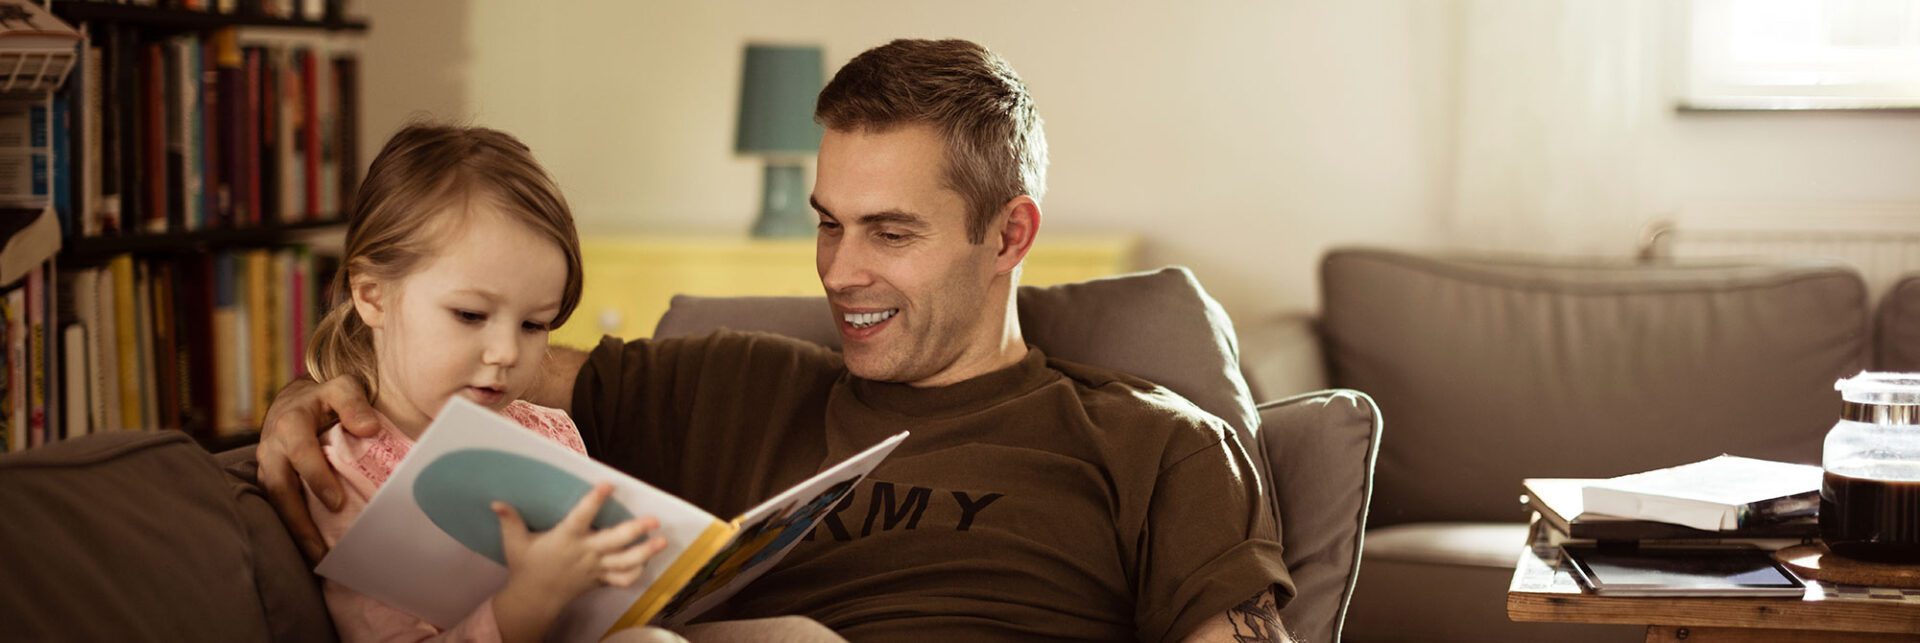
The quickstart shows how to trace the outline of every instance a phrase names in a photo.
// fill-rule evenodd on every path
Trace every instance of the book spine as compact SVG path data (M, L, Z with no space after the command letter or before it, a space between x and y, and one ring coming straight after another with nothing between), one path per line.
M695 574L718 554L740 531L739 525L715 520L676 558L671 562L661 574L607 631L608 635L620 630L643 626L652 621L693 578Z
M243 111L243 143L242 153L245 157L244 172L245 179L246 215L245 221L250 225L257 226L265 222L263 206L261 118L262 114L261 96L263 84L262 73L262 51L258 48L246 48L245 53L245 87Z
M305 188L303 192L306 215L310 218L318 218L331 213L323 213L320 200L321 180L321 127L318 102L318 69L313 50L307 49L301 51L302 96L302 128L304 160L302 166Z
M100 275L99 269L84 269L77 272L69 287L74 301L75 311L74 319L85 330L85 380L81 390L87 402L86 409L88 432L97 432L107 430L103 384L103 360L102 345L105 326L101 325L98 294Z
M244 57L239 48L236 30L229 28L216 32L216 59L218 67L218 105L221 116L217 135L220 141L220 219L223 226L234 227L244 220L245 196L244 192L246 163L244 154L245 144L243 140L246 90Z
M218 281L215 275L215 259L208 255L186 258L183 264L188 276L180 282L185 291L181 300L183 315L182 327L187 335L187 354L184 359L188 384L189 409L194 411L183 423L211 433L217 430L219 416L215 415L219 390L215 372L223 355L224 347L214 339L225 335L215 335L215 321Z
M6 293L7 335L9 359L9 383L7 397L10 404L9 413L9 429L6 448L11 452L23 451L27 445L28 393L29 384L28 375L27 321L25 317L26 295L24 288L16 288Z
M336 96L339 104L335 111L338 133L336 216L344 218L354 207L354 197L358 190L360 161L358 153L360 87L357 58L343 56L335 59Z
M156 377L155 348L156 337L153 323L152 292L152 281L149 266L146 262L134 262L134 305L136 324L136 343L138 354L138 368L135 378L141 412L139 427L143 430L155 430L159 428L160 420L157 405L158 394Z
M88 343L86 328L80 324L74 323L64 327L62 346L63 353L64 401L64 438L69 439L86 435L89 431L89 405L87 384L89 380L87 349Z
M28 448L45 443L46 419L46 409L47 365L45 360L46 344L45 314L42 291L44 287L42 268L36 267L26 277L24 289L24 308L28 334L26 347L28 368L27 391L28 414L26 427Z
M142 83L143 147L145 199L142 209L144 216L143 230L149 233L164 233L169 230L170 212L168 153L168 132L165 49L160 43L149 43L144 50Z
M141 405L139 391L140 364L137 337L137 317L134 304L134 268L131 256L122 255L113 259L109 264L112 280L118 363L118 383L122 428L133 429L142 426Z
M108 179L103 164L105 153L102 84L104 50L99 47L85 47L78 80L79 92L82 98L82 113L78 160L83 167L81 181L83 199L79 209L84 216L81 234L86 237L100 236L117 225L117 206L108 206L106 185Z
M238 390L246 336L240 332L239 291L236 287L238 267L234 254L222 252L215 257L214 272L216 286L213 316L214 336L224 339L216 349L217 357L211 368L215 385L213 389L214 428L218 435L230 435L240 431L245 424L238 420L240 415Z
M248 381L250 386L246 393L249 397L249 427L257 427L263 418L266 405L271 401L274 345L272 340L273 294L268 286L271 281L271 266L265 251L255 250L247 253L246 287L248 295L247 310L250 338L248 345L251 366Z
M178 402L180 396L177 375L178 349L174 324L172 265L164 262L157 262L152 265L152 304L156 362L153 374L157 391L155 406L158 412L158 428L169 430L181 430Z

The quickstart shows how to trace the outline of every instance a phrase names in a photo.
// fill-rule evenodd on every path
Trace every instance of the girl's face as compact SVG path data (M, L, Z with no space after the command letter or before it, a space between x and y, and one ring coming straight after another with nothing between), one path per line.
M462 396L496 411L524 395L541 370L551 324L558 314L568 275L565 255L554 243L527 226L506 217L484 199L475 199L463 213L438 213L463 218L433 256L425 259L416 271L396 282L375 284L363 294L361 286L354 287L355 308L373 331L379 371L378 408L407 435L416 439L451 396Z

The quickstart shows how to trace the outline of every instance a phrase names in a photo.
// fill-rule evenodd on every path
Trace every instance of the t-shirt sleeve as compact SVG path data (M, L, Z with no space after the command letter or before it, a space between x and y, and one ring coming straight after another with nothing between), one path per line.
M1262 496L1259 482L1251 468L1251 460L1230 436L1195 452L1178 456L1162 469L1155 484L1137 560L1136 622L1141 641L1178 641L1203 623L1271 587L1279 604L1284 606L1295 592L1287 571L1270 503Z

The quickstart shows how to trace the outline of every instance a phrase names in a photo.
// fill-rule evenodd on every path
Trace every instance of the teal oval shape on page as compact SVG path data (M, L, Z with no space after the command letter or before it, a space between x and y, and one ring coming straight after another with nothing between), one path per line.
M447 453L428 465L414 481L413 498L422 511L435 525L464 546L505 566L506 562L498 517L491 511L491 502L502 501L518 510L530 531L539 532L553 528L591 489L591 483L550 464L516 454L490 449L466 449ZM598 530L632 519L633 514L611 497L602 506L591 524Z

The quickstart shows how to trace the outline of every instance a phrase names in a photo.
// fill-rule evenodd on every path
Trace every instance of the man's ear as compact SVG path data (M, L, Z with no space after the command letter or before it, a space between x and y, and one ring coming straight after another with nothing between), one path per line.
M350 278L350 296L356 312L366 326L370 328L382 328L387 310L387 301L388 289L378 280L358 274L352 274Z
M997 232L998 247L995 259L995 273L1008 273L1018 267L1030 250L1039 230L1042 216L1039 204L1031 196L1021 195L1008 202L998 219L1002 222Z

